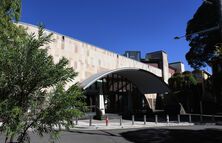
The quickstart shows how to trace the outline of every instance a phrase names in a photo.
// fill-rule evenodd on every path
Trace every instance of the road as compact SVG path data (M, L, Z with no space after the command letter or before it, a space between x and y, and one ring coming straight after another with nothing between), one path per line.
M135 129L113 130L92 130L94 131L79 130L68 132L62 132L60 138L55 143L151 143L199 143L197 142L204 143L222 143L222 126L207 126L195 125L197 126L177 127L165 127L153 128ZM35 135L31 134L31 139L32 139L31 143L49 143L49 136L44 136L46 137L41 138ZM0 142L3 143L3 136L0 136Z

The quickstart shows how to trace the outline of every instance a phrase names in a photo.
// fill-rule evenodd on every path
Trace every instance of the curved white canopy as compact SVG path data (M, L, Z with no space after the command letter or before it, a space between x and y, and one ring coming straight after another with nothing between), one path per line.
M169 92L169 89L167 84L159 77L150 72L141 69L135 68L120 68L122 69L118 69L107 71L106 71L96 74L92 76L80 83L80 85L84 90L94 83L99 79L106 76L107 75L114 73L118 74L126 78L137 86L141 93L145 94L152 93L164 93Z

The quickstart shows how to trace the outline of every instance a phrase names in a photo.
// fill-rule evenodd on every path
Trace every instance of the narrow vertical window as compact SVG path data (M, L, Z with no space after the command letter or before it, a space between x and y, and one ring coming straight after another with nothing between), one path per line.
M62 36L62 39L61 48L64 49L64 47L65 43L64 45L65 40L65 36Z

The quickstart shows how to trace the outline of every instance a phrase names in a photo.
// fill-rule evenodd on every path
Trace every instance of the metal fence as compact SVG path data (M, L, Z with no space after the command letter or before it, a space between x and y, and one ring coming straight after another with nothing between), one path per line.
M155 114L151 115L143 115L143 117L139 116L132 115L130 118L124 119L128 121L128 122L130 121L132 125L136 125L136 121L140 121L140 125L142 121L144 125L147 125L147 123L152 122L156 124L161 123L168 123L166 124L173 123L178 123L178 124L186 122L197 124L202 123L213 123L215 124L221 122L222 124L222 115L215 115L197 114L187 114L169 115L162 115ZM109 126L109 125L112 121L113 120L109 120L109 115L106 115L104 119L104 125ZM123 126L123 116L120 115L118 118L119 124L119 126ZM93 116L89 116L87 119L89 122L89 126L92 126L93 122ZM77 126L79 120L77 117L74 122Z

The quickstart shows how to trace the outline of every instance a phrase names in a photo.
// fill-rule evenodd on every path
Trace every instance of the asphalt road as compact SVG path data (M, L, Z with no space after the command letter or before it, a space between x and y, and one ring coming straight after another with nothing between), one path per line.
M222 143L222 126L204 126L198 125L200 126L177 127L170 127L148 128L141 129L107 130L102 130L86 131L81 130L69 132L62 132L60 138L55 143ZM49 143L49 136L45 136L41 138L35 135L31 134L31 143ZM1 134L0 139L0 143L3 143L3 137Z

